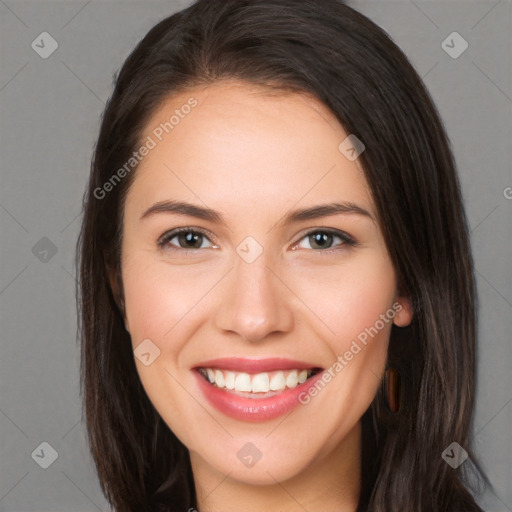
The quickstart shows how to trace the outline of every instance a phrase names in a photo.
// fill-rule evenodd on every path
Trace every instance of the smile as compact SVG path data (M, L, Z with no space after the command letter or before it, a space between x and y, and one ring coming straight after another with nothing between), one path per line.
M236 419L244 421L262 421L271 419L291 411L299 403L298 396L301 392L305 392L322 375L322 369L318 367L283 359L275 359L257 360L235 358L231 359L221 359L204 363L194 368L200 390L208 401L220 412Z
M229 390L233 390L246 393L241 396L247 396L265 393L272 391L283 391L286 389L292 389L303 383L313 375L314 370L299 370L295 369L291 370L258 373L254 375L243 372L238 372L209 368L200 368L199 371L209 382L219 388Z

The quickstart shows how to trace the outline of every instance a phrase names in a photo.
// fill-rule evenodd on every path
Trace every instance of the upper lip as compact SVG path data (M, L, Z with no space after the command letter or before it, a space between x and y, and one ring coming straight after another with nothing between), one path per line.
M252 373L268 372L272 371L294 369L319 369L321 366L305 362L283 358L250 359L248 358L219 358L202 362L194 366L193 369L206 368L214 368L235 371L242 371Z

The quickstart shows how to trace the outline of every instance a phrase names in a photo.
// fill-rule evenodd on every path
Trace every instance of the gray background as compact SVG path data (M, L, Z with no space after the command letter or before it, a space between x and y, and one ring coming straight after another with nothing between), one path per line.
M100 116L111 90L112 76L135 45L156 22L191 2L103 1L0 1L0 112L1 155L0 224L1 242L0 289L1 339L0 385L0 511L84 511L107 510L86 445L78 389L79 350L76 341L74 247L79 227L81 202ZM479 322L479 377L474 435L476 449L497 491L487 494L479 501L488 512L512 511L512 379L509 367L511 361L512 257L512 172L512 86L511 59L512 1L490 1L360 0L350 4L385 29L408 56L429 88L445 123L459 167L471 229L480 301ZM58 42L58 48L48 59L42 59L30 45L45 30ZM455 59L444 50L441 43L455 30L470 44L466 51ZM43 441L50 444L59 457L45 470L39 464L51 462L49 448L38 448ZM459 50L461 41L448 42Z

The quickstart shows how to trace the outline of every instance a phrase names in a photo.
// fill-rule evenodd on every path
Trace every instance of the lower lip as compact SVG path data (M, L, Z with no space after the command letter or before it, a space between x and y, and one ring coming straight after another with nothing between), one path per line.
M298 401L300 393L307 393L309 388L313 386L317 380L321 379L323 371L321 371L303 383L292 389L287 388L277 395L266 398L246 398L235 394L225 389L219 388L211 384L197 371L193 371L198 381L199 387L206 398L217 410L233 418L244 421L250 421L255 422L269 420L280 416L289 412L302 402Z

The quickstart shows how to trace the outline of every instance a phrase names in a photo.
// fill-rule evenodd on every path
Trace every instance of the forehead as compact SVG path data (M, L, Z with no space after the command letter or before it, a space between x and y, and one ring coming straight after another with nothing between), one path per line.
M338 148L348 135L330 110L318 100L306 94L277 92L243 83L225 82L187 90L168 98L152 116L143 133L143 141L152 141L152 148L139 164L133 184L127 198L127 205L136 198L141 208L149 206L149 202L179 197L200 200L221 211L230 205L235 210L242 205L245 209L266 204L276 204L283 208L314 201L343 200L362 203L371 210L371 201L364 175L357 161L349 161Z

